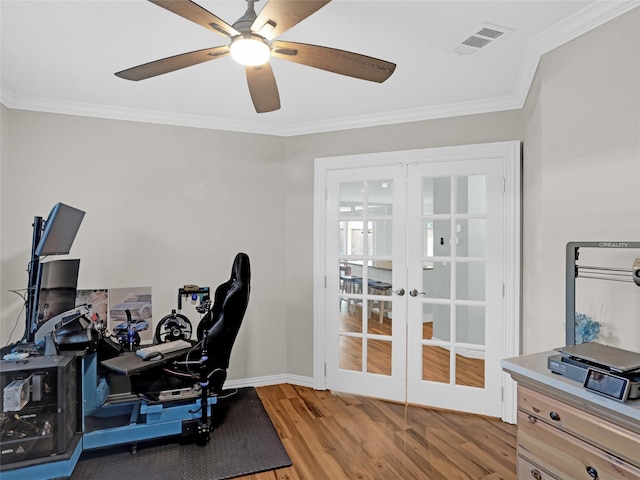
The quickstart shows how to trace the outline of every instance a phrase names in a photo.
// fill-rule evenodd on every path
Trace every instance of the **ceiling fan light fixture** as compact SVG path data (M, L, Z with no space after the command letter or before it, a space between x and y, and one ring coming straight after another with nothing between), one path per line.
M236 62L246 66L257 66L265 64L269 59L271 52L270 46L264 38L258 35L251 33L246 33L233 38L229 48L231 56Z

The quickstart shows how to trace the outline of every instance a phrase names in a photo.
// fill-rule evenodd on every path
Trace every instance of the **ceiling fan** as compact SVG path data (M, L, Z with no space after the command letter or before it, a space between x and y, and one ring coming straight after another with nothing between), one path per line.
M230 55L237 61L245 66L248 87L256 112L263 113L280 109L280 98L274 75L269 62L270 56L332 72L378 83L384 82L394 72L396 65L386 61L355 53L327 47L274 39L326 5L331 0L269 0L257 16L253 7L256 0L247 0L247 10L234 24L230 25L191 0L148 0L153 3L209 30L229 38L229 44L176 55L137 66L115 73L119 78L138 81Z

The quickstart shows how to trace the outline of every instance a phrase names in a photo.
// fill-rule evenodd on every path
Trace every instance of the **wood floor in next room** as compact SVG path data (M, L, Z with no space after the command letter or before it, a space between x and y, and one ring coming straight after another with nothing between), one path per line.
M484 389L485 377L485 363L483 358L473 358L457 354L455 356L455 366L451 365L450 350L436 346L422 346L422 379L428 381L449 383L452 367L456 385L465 385ZM367 320L366 334L387 337L387 341L369 339L367 343L367 351L366 372L384 375L391 375L392 369L392 345L391 338L393 327L393 320L387 316ZM340 336L340 348L339 367L346 370L363 371L363 343L361 338L345 336ZM362 312L359 307L349 309L347 302L341 302L340 327L341 332L364 333ZM424 322L422 330L422 339L429 340L433 339L433 322Z
M241 477L242 480L387 480L467 480L471 479L492 480L516 480L516 428L495 418L401 404L347 394L339 394L290 385L276 385L256 388L258 393L284 444L293 463L292 467Z

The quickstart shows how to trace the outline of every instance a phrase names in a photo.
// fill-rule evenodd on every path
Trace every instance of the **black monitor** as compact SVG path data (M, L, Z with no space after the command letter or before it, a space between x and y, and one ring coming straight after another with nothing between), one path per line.
M50 213L44 224L44 230L34 252L36 256L68 254L75 238L84 216L85 212L61 203L57 203L53 208Z
M40 263L38 267L38 275L35 288L34 311L30 330L33 334L45 323L52 318L75 307L80 259L66 259Z

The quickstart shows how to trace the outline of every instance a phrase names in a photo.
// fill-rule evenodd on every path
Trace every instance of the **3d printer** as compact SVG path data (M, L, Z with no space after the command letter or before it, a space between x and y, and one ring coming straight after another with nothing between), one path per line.
M582 249L613 250L624 252L636 250L640 253L640 242L569 242L566 248L566 346L556 349L559 353L549 356L547 364L550 371L583 384L586 389L620 402L640 398L640 353L590 341L583 342L577 338L576 319L576 279L581 278L640 284L640 258L636 258L631 268L597 265L589 265L578 263Z
M249 258L244 252L236 255L229 280L216 288L213 301L207 295L201 305L201 319L196 340L183 338L179 315L166 316L166 327L155 333L159 344L154 346L161 353L146 357L141 350L130 351L108 334L103 325L89 320L87 306L70 307L66 298L75 297L79 260L68 260L40 263L40 255L68 254L85 212L57 203L45 223L39 216L35 218L28 286L26 327L23 340L2 350L0 390L2 409L0 417L0 469L3 480L60 478L71 476L82 451L128 443L134 452L138 441L178 435L193 436L199 443L209 440L212 410L225 381L231 350L248 305L251 277Z

